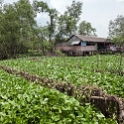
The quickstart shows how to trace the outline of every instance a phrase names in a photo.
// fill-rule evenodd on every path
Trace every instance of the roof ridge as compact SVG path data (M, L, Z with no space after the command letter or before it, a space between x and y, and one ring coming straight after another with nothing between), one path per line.
M83 35L73 34L78 37L79 36L86 37L97 38L106 39L108 38L100 37L88 36Z

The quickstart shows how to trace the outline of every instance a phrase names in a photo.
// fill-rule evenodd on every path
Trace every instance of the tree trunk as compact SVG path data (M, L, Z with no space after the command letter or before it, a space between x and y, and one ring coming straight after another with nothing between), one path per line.
M53 48L52 35L53 31L54 33L53 24L53 18L51 14L50 16L50 21L49 34L49 41L51 45L50 47L50 51L52 54L53 50Z

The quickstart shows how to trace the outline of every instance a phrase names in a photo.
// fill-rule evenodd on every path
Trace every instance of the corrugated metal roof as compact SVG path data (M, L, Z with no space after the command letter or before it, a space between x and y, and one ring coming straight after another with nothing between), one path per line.
M95 42L95 43L112 43L112 40L109 39L106 39L107 38L93 37L93 36L84 36L84 35L73 35L66 42L58 43L58 44L56 44L56 46L67 46L71 44L72 45L73 44L72 41L71 42L68 42L71 38L74 37L74 36L77 37L78 39L86 42ZM71 43L72 43L72 44Z
M110 40L108 40L105 38L96 37L90 36L76 35L74 35L71 37L75 36L81 40L87 42L113 42Z

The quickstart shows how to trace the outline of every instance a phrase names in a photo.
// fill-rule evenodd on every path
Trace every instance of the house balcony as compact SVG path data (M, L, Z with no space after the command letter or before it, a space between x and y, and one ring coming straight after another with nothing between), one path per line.
M95 45L91 45L93 46L56 46L56 49L62 51L78 51L76 52L80 51L82 52L85 51L85 52L88 51L86 52L91 51L97 51L97 46Z

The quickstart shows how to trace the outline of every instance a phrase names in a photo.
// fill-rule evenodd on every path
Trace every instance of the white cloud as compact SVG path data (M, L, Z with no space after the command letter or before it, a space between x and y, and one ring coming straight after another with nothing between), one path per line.
M107 37L108 33L108 29L109 23L110 20L114 20L117 16L118 15L124 15L124 4L117 2L117 0L98 0L100 1L96 0L83 0L84 5L83 6L83 10L82 19L90 22L94 27L95 28L96 28L98 36L105 37Z
M72 1L73 0L66 0L68 1L60 0L51 0L51 3L52 7L57 9L60 13L65 13L63 12L67 9L65 8L70 5Z
M118 2L124 2L124 0L115 0Z

